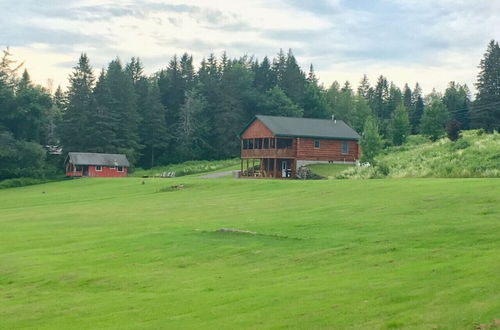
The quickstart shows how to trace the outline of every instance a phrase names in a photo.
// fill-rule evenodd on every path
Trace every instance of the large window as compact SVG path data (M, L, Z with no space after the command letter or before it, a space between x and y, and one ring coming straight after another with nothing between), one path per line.
M123 172L123 167L122 166L118 166L117 169L118 172Z
M341 153L344 155L349 154L349 149L348 142L346 141L342 141L341 144Z
M97 166L96 164L95 169L97 172L101 172L102 170L102 166L98 165Z
M280 149L285 149L292 148L293 141L292 139L278 138L277 141L277 148Z
M320 147L320 140L314 140L314 147L315 149L319 149Z

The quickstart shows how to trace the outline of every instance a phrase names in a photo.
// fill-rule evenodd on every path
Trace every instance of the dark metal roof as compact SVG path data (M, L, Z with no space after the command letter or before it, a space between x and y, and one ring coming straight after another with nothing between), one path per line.
M341 120L321 119L303 118L287 117L273 116L257 115L243 130L241 133L247 129L255 119L259 119L273 134L274 136L281 137L297 137L316 138L331 139L354 140L359 140L361 136L344 122Z
M90 153L69 152L68 157L71 163L77 165L90 165L113 166L117 166L130 167L129 162L125 155L121 154Z

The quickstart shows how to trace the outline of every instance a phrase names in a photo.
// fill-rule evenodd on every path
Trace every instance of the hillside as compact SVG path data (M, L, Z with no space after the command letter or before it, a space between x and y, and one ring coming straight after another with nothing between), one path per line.
M374 329L394 328L417 329L471 329L477 324L490 324L500 317L499 242L500 186L498 179L472 179L330 180L310 181L206 179L184 177L175 179L83 179L1 190L0 195L0 306L0 328L76 329L283 328ZM218 232L222 228L246 230L254 233Z
M430 177L442 178L495 177L500 177L500 133L488 134L479 131L464 131L460 139L454 142L444 138L435 142L431 142L420 136L412 136L406 145L390 148L376 158L377 167L362 167L352 168L339 174L336 178L372 178L389 177L393 178Z

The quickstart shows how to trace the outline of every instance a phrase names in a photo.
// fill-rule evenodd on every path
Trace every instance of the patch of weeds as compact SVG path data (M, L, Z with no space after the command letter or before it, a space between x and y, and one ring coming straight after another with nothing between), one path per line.
M177 185L173 185L160 188L156 191L158 193L163 192L167 192L178 191L183 190L189 187L188 185L182 184L175 184Z

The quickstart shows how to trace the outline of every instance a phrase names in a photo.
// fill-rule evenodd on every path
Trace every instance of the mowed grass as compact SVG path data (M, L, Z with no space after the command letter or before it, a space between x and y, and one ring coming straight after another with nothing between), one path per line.
M162 179L122 179L82 179L0 191L0 328L75 329L233 329L237 328L360 329L472 329L475 324L490 324L500 317L500 179L319 180L311 181L209 179L190 178ZM215 232L219 227L255 231L257 235ZM161 189L175 184L184 184L184 189Z

